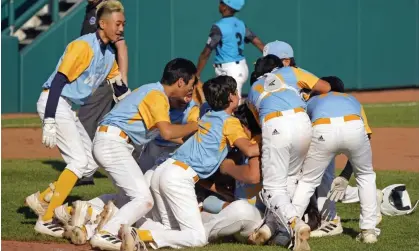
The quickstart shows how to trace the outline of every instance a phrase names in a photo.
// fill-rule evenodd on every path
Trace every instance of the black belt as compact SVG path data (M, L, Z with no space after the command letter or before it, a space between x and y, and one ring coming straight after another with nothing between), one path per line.
M214 64L216 68L217 67L222 67L223 64ZM236 64L239 64L241 62L239 61L235 61ZM225 63L224 62L224 64L225 64Z

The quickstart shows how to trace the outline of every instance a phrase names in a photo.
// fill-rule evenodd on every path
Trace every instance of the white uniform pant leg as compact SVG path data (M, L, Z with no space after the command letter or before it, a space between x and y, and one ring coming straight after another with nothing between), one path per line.
M372 159L372 154L370 142L365 131L363 122L359 120L355 121L346 122L344 127L342 127L342 146L347 150L346 154L353 167L356 181L359 192L359 196L361 209L360 222L360 229L374 229L377 221L377 214L376 209L377 205L376 194L376 175L373 170Z
M319 212L321 212L327 200L327 195L331 188L331 185L334 179L335 175L335 159L334 157L327 167L320 184L317 188L316 191L317 199L317 203ZM328 200L328 202L326 205L328 208L329 213L328 214L328 218L326 219L334 219L336 216L336 206L335 202Z
M335 157L337 146L337 141L334 128L330 125L318 125L313 127L312 139L310 145L307 155L302 167L302 176L298 183L296 190L293 197L292 202L296 209L298 217L302 217L310 202L310 198L314 193L315 189L320 185L324 173L331 160Z
M262 219L261 214L257 208L244 200L238 200L233 202L226 207L217 214L213 215L209 221L204 224L204 225L209 241L215 240L222 237L235 235L240 237L239 239L240 241L247 240L248 236L259 226Z
M195 183L193 178L196 174L190 167L186 170L174 164L172 159L169 159L159 167L164 169L160 176L160 190L164 198L167 202L181 230L167 230L161 231L155 230L151 230L154 242L152 245L156 248L169 247L173 248L196 247L207 245L207 237L198 206L197 198L195 192Z
M57 145L63 158L67 165L66 168L74 173L79 178L86 176L91 176L98 168L98 167L92 156L92 143L87 133L77 117L75 111L72 110L72 107L70 102L61 97L60 96L57 108L55 118L57 126ZM37 103L37 111L42 121L44 118L45 110L49 92L42 92Z
M239 97L241 98L243 85L245 84L248 78L249 74L248 66L246 60L244 59L240 61L239 62L239 63L234 62L223 64L222 67L217 67L215 68L215 72L216 76L225 75L233 77L236 80Z
M97 132L94 141L93 153L99 164L104 167L109 174L116 186L123 192L125 196L129 198L129 202L122 206L118 212L114 216L103 228L103 230L115 235L117 234L121 224L126 224L131 225L149 212L153 206L153 202L151 194L140 168L132 155L134 147L126 142L123 138L109 133Z

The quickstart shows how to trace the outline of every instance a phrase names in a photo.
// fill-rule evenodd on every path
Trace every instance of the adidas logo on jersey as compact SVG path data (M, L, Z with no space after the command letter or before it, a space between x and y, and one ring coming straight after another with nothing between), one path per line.
M267 85L269 86L274 86L275 84L275 80L274 80Z
M317 139L320 141L325 141L322 135Z
M279 133L275 128L274 131L273 130L272 135L279 135Z

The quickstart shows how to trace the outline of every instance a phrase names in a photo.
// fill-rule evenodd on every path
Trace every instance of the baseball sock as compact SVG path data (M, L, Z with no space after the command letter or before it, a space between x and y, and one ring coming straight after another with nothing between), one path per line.
M48 221L52 219L53 217L55 208L63 204L63 203L69 194L76 183L78 179L78 178L74 173L67 169L65 169L59 177L56 183L55 191L53 196L49 204L46 212L42 219L44 221Z
M44 191L41 193L40 194L39 199L44 202L49 203L49 200L45 198L48 194L52 192L51 188L49 185L48 188ZM53 184L54 188L56 186L56 182L54 182Z
M154 241L150 231L148 230L141 230L137 229L137 234L141 240L146 242L150 242Z

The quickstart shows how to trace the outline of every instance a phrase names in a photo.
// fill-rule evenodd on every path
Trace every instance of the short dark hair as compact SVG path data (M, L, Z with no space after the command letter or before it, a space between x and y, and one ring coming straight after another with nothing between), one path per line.
M265 74L266 73L270 72L274 69L278 67L283 67L283 64L281 60L277 56L270 54L269 54L264 57L258 59L255 64L254 70L251 75L251 86L257 79L257 78Z
M193 62L187 59L181 58L175 58L166 64L160 83L166 85L171 85L173 84L181 78L183 79L186 84L190 81L197 72L197 69Z
M226 4L222 1L220 1L220 4L223 4L232 15L233 13L233 15L238 12L238 11L232 8Z
M253 136L254 135L260 134L262 133L261 129L252 112L246 104L241 104L234 113L234 116L239 119L242 125L246 126L251 132Z
M344 92L344 85L343 81L339 78L335 76L325 76L327 77L322 77L321 79L328 82L329 83L331 87L331 91L338 92Z
M229 105L230 101L229 100L229 94L236 94L237 88L237 84L234 78L230 76L219 76L209 80L204 83L203 88L204 95L207 102L211 109L215 111L220 111L226 109Z
M290 66L292 67L296 67L297 69L296 61L295 63L295 59L296 58L292 57L290 59Z

